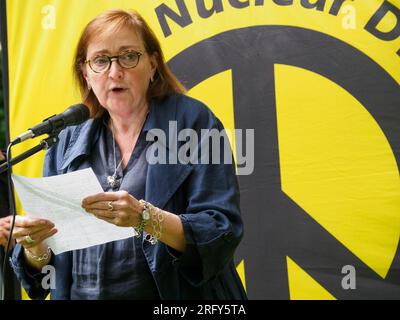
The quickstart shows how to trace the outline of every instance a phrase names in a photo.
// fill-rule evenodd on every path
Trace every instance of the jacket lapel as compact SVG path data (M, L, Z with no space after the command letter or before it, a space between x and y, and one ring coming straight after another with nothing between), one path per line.
M78 126L72 131L71 136L67 145L63 160L59 169L60 173L65 173L68 169L73 161L79 157L86 155L90 155L92 147L97 141L98 137L98 128L100 123L100 119L90 119L83 124ZM69 132L65 134L69 134L71 131Z
M193 169L192 164L183 164L179 163L177 155L177 138L175 133L171 131L170 121L177 121L176 112L177 114L176 99L173 95L162 104L160 104L153 100L150 107L150 111L148 120L145 125L144 131L147 131L147 139L153 140L157 134L153 134L152 129L156 129L156 132L163 132L165 136L165 144L159 139L150 146L149 150L157 144L159 148L163 148L166 153L167 164L157 163L153 164L155 161L151 158L152 152L150 154L146 183L145 197L147 201L160 208L164 208L176 191ZM169 164L169 159L177 159ZM176 147L171 148L172 144Z
M192 166L179 164L156 164L154 165L149 165L146 183L146 191L145 196L146 200L154 205L159 208L164 208L167 203L192 170Z

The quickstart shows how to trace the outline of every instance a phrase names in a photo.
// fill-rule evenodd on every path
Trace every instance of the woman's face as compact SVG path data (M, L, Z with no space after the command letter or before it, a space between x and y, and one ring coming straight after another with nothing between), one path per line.
M89 64L85 64L83 71L86 81L93 91L102 106L112 114L118 114L121 116L127 116L134 110L147 106L147 92L150 80L156 70L156 58L152 57L145 51L143 42L136 32L128 28L124 28L115 34L103 35L94 39L89 45L87 51L87 60L88 60L100 55L115 56L128 51L134 51L144 53L140 56L138 65L136 67L129 69L121 67L114 58L109 69L101 73L96 73L90 68Z

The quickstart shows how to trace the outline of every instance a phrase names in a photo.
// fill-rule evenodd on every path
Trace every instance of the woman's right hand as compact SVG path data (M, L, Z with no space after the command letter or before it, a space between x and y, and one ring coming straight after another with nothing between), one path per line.
M0 218L0 246L6 247L9 235L11 224L11 220L12 216L8 216L6 217ZM11 242L10 245L10 249L12 248L13 242Z
M57 231L54 224L50 221L45 219L32 218L24 216L17 216L15 221L15 225L13 233L13 238L26 249L27 249L34 254L42 255L44 250L47 250L47 246L44 245L43 241L48 238L54 235Z

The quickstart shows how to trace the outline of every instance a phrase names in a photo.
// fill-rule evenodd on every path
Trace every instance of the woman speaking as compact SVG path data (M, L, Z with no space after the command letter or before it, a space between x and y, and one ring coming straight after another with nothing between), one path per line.
M243 229L239 206L239 193L234 164L221 162L195 163L151 163L148 158L149 150L158 139L147 139L148 134L156 129L168 134L171 122L176 123L177 131L190 129L199 135L203 129L223 131L223 126L210 110L200 102L184 95L184 88L167 67L159 42L139 13L113 10L99 15L84 28L76 50L74 72L81 91L83 102L90 108L91 118L82 124L64 130L60 135L60 142L48 150L44 164L44 176L51 176L88 168L92 168L105 192L82 199L82 207L89 213L114 225L134 228L139 234L135 237L56 255L47 246L45 240L57 232L57 226L48 220L18 217L13 235L17 243L13 253L12 264L18 278L31 298L44 299L49 292L41 286L41 268L48 264L54 266L56 274L55 289L51 289L51 299L245 299L246 295L233 263L233 255L243 235ZM221 145L218 150L220 159L225 159L226 149ZM172 152L166 144L167 157ZM185 143L177 140L178 145Z

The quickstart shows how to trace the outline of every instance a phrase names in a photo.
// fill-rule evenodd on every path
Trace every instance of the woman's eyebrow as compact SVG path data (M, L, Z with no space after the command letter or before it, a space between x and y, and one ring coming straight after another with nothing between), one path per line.
M117 50L119 51L123 51L129 49L133 49L139 51L140 51L139 47L132 45L124 45L126 46L122 46ZM111 52L107 49L102 49L100 50L94 51L92 55L95 55L109 53Z

